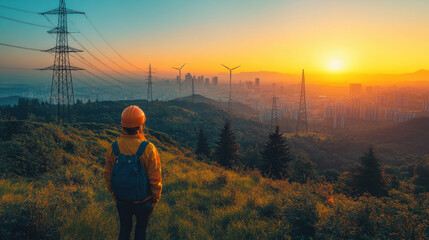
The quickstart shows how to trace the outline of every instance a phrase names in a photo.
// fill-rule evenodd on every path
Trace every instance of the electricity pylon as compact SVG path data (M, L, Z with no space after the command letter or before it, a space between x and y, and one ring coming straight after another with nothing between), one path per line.
M298 114L297 124L296 129L296 135L299 132L301 127L303 126L306 132L308 133L308 129L307 112L306 104L305 87L305 79L304 70L303 68L302 75L301 90L299 107Z
M54 65L40 70L53 70L50 97L50 104L57 102L57 120L59 124L61 119L64 121L66 109L67 108L69 123L71 120L71 112L70 105L74 104L74 92L71 72L77 70L84 70L80 68L71 66L70 63L69 52L82 52L82 51L68 46L68 31L67 14L84 14L86 13L68 9L66 7L65 0L59 0L59 8L54 9L46 12L41 13L41 15L58 15L58 26L47 32L50 34L56 34L56 47L44 51L46 52L54 52L55 54Z
M222 64L221 65L229 70L230 74L230 81L229 94L228 111L229 112L231 111L232 99L231 93L232 91L232 71L240 67L241 66L233 67L235 68L230 68Z
M278 111L277 102L278 98L274 96L273 99L272 105L271 120L271 124L270 131L274 131L276 127L277 127L279 123L278 122Z
M179 71L179 97L181 97L182 93L182 85L181 72L182 68L186 65L186 63L184 64L179 68L175 67L171 67L174 69Z
M148 81L147 97L147 101L149 102L153 101L152 90L152 75L151 64L149 64Z

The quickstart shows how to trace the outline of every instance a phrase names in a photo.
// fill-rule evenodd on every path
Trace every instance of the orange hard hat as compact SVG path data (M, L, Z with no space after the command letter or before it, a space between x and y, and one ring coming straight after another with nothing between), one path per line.
M146 118L144 112L137 106L134 105L127 107L123 112L121 116L121 125L124 127L128 128L132 128L137 127L144 124L146 120Z

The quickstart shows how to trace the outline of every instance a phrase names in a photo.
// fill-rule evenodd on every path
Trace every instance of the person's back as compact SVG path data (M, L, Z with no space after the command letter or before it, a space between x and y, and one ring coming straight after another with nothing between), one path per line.
M120 138L109 147L106 154L106 164L104 172L104 178L108 189L116 201L116 205L118 212L121 226L119 240L130 239L132 227L132 218L135 214L137 219L135 231L135 239L146 239L146 229L152 212L155 205L160 199L162 187L161 180L161 165L159 155L154 145L147 141L143 133L143 125L146 119L142 110L136 106L130 106L122 112L121 121L123 128ZM139 160L133 162L133 158Z

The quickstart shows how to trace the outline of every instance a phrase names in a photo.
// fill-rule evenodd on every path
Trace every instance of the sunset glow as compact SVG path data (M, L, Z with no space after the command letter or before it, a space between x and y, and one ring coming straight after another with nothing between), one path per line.
M334 59L329 62L329 70L333 72L341 72L343 69L344 65L342 61L338 59Z

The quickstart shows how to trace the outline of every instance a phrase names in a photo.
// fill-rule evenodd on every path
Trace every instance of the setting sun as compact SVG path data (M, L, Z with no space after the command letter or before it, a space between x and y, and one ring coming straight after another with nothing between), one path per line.
M331 72L341 72L343 70L344 66L343 62L340 60L338 59L334 59L330 61L328 67Z

